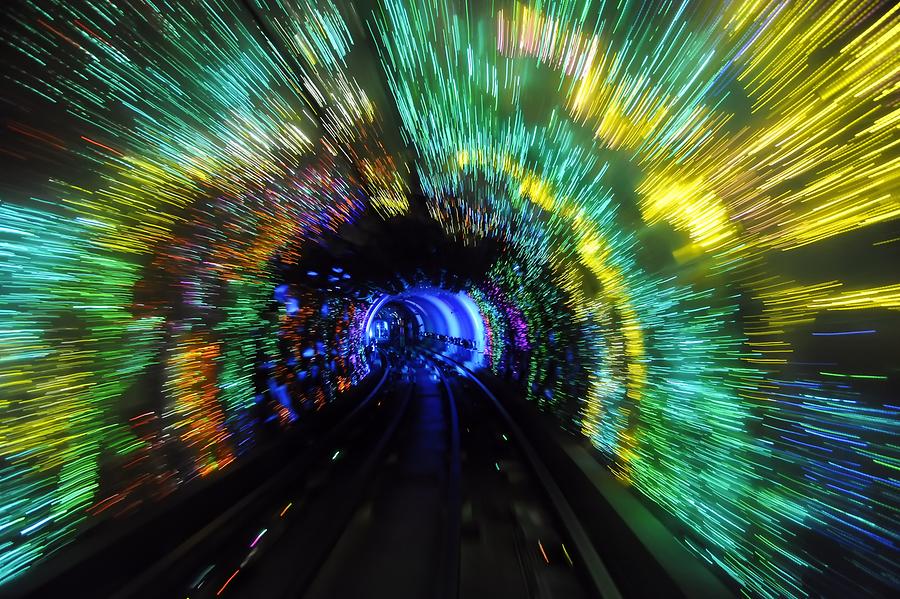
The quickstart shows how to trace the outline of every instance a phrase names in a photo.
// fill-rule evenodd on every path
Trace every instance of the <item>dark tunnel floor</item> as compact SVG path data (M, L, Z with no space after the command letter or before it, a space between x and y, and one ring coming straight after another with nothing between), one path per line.
M417 357L396 365L369 409L336 443L340 446L292 483L289 497L280 499L264 527L252 512L230 524L228 537L204 550L186 554L181 570L191 563L192 575L174 579L149 581L138 592L143 596L235 597L384 598L461 597L556 597L576 599L587 595L551 512L501 421L483 393L451 368ZM458 435L459 475L454 475L454 431ZM453 409L458 411L458 427L453 427Z
M552 513L548 508L529 469L495 411L481 391L463 377L455 377L451 383L458 398L463 451L463 538L461 548L460 597L492 597L513 599L520 597L556 597L577 599L588 596L572 568L571 560Z
M75 596L222 598L226 597L307 597L311 599L378 598L562 598L643 596L631 582L637 572L654 567L651 555L623 552L624 533L610 527L615 515L591 524L592 543L607 545L600 570L617 564L608 588L598 584L591 563L551 494L545 474L537 472L532 442L521 442L526 414L512 417L480 379L495 387L499 381L475 375L451 355L433 354L426 344L422 350L376 351L371 376L336 412L326 410L319 431L266 456L272 475L247 478L244 471L228 477L232 504L196 511L171 505L164 517L172 526L142 525L123 541L113 558L109 552L86 564L76 564L29 596L54 596L64 588L76 588ZM552 466L543 446L539 468L556 468L551 486L567 480L566 494L597 503L591 492L568 485L579 475ZM636 587L679 594L672 582L661 578ZM132 549L158 536L162 544L155 557Z
M352 597L423 597L434 595L443 548L441 544L445 518L444 497L447 484L448 422L439 382L426 369L418 368L414 374L415 386L408 412L367 498L356 512L332 554L306 595L312 599Z

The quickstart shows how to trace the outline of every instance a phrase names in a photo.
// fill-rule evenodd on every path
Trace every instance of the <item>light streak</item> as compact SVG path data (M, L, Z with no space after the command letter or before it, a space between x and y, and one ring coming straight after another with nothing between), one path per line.
M216 593L216 596L221 596L222 594L230 583L237 575L240 571L240 568L236 569L220 588Z
M255 547L259 541L267 531L267 529L262 529L257 535L251 543L250 546L251 549Z
M549 559L540 540L538 540L538 546L541 553L545 562L548 564L550 563Z

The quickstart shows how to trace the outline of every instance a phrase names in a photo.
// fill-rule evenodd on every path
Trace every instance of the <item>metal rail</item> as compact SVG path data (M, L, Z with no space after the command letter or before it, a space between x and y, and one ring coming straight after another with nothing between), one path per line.
M325 532L317 538L318 542L309 548L302 565L294 575L288 595L296 597L303 596L315 579L318 572L329 558L344 532L350 523L364 496L364 491L370 482L378 464L382 461L383 455L388 445L393 438L410 404L414 389L414 384L409 389L400 408L391 420L386 430L371 453L363 463L351 486L345 501L334 507L329 519L330 524Z
M461 489L461 466L459 420L455 400L446 376L441 372L442 381L447 395L450 418L450 453L447 494L447 513L443 567L443 587L438 595L448 599L457 599L459 594L460 561L461 543L461 514L462 510Z
M441 571L435 596L447 599L457 599L459 586L461 499L461 469L459 421L454 399L445 375L441 373L441 379L447 394L450 423L450 447L448 481L447 520L443 538L445 543L440 566ZM303 572L297 576L291 588L291 596L302 596L314 582L316 573L328 560L351 521L364 495L364 488L368 483L389 442L396 434L400 423L407 410L416 387L413 382L401 408L374 450L361 468L352 492L348 494L351 498L337 509L338 514L330 519L333 523L323 542L318 544L312 557L308 553Z
M599 596L608 599L621 599L622 596L610 574L572 508L547 468L523 432L497 398L472 371L462 364L453 359L426 349L434 357L454 366L464 375L476 384L490 400L508 426L513 437L532 469L539 483L544 490L574 546L577 553L584 566L593 590Z
M166 573L174 564L183 559L208 538L235 520L252 505L276 489L285 473L299 471L308 466L311 459L311 453L321 453L314 450L305 453L292 461L281 471L282 475L276 476L246 496L207 525L180 544L177 548L155 563L148 569L114 594L114 598L124 598L139 595L143 589L152 586L155 580L164 579ZM361 410L370 403L383 386L391 370L391 366L387 364L381 379L367 396L331 430L321 439L316 448L326 447L336 437L349 427Z

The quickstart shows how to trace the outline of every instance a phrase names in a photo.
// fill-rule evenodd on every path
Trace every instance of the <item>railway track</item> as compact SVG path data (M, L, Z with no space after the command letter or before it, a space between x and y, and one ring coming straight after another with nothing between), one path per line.
M591 547L546 468L502 406L485 386L461 365L436 354L418 354L386 370L381 382L322 441L301 456L284 456L303 465L284 471L289 480L268 481L120 590L118 597L307 597L311 599L366 597L455 599L460 597L541 598L619 597L618 591Z

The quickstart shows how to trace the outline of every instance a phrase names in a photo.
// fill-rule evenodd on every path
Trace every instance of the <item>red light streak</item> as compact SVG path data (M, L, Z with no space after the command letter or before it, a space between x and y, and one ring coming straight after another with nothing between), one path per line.
M235 577L239 572L241 568L238 568L226 581L218 591L217 590L216 596L220 596L228 585Z

